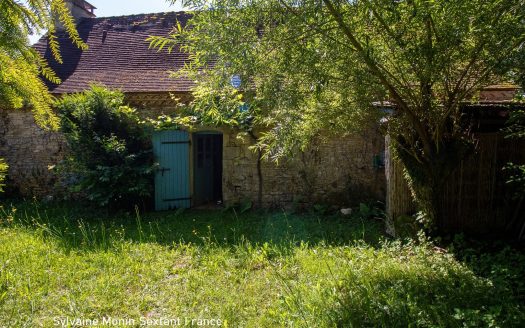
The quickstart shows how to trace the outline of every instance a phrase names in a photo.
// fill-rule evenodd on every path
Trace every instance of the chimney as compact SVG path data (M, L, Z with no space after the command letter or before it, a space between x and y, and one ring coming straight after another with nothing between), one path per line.
M65 2L77 24L82 18L92 18L96 17L93 10L97 8L93 6L93 5L86 1L82 0L66 0Z

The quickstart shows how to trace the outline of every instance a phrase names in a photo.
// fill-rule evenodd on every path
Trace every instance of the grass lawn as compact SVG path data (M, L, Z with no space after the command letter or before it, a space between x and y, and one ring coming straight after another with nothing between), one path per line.
M382 236L382 222L357 217L321 216L314 214L294 215L285 213L197 211L138 214L128 213L108 216L101 212L70 205L44 205L33 203L19 203L13 207L4 203L0 213L0 327L30 327L75 326L74 319L82 319L84 324L105 318L118 326L138 326L149 321L150 326L159 326L171 318L171 325L189 326L256 327L403 327L410 326L433 327L500 327L525 326L525 308L523 279L525 255L507 248L491 255L465 251L451 253L426 242L388 240Z

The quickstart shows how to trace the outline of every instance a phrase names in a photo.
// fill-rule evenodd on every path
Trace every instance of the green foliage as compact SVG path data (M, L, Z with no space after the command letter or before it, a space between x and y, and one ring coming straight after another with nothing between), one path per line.
M124 105L124 95L118 91L111 91L99 86L93 86L88 91L63 97L56 104L61 122L61 129L67 139L72 155L67 166L68 172L78 174L79 180L75 185L77 191L81 191L87 195L89 199L100 205L123 206L133 205L150 196L152 192L153 161L150 141L140 120L135 110Z
M196 10L214 8L197 12L188 29L176 28L170 37L150 37L151 47L171 49L177 44L191 54L192 64L178 74L189 75L198 82L194 90L195 108L212 121L235 124L242 120L239 105L248 104L250 115L255 115L259 124L280 127L270 132L264 140L276 147L293 148L321 130L340 132L358 128L362 122L378 115L371 103L388 100L398 104L398 115L391 120L392 129L408 138L420 122L430 135L442 135L450 118L458 118L460 101L467 100L485 83L498 81L493 73L507 70L510 58L518 51L524 28L519 19L525 14L519 1L355 1L291 1L265 0L245 2L225 0L186 0L185 5ZM238 90L229 84L232 75L241 76L242 84ZM417 116L419 123L412 121L411 116ZM442 140L427 140L438 143Z
M509 175L507 182L515 191L515 195L519 198L525 196L525 164L521 163L509 163L503 168ZM521 110L511 112L510 117L507 123L507 126L504 131L507 138L512 138L525 140L525 111Z
M525 164L520 164L508 163L503 169L509 173L509 177L507 183L512 186L515 191L515 195L518 197L522 197L525 193Z
M58 125L56 118L49 105L52 99L48 92L47 87L39 77L39 71L38 66L34 63L38 59L32 58L29 60L19 55L10 55L4 52L0 48L0 102L5 106L11 108L22 108L26 103L30 103L34 111L36 122L41 126L56 129Z
M247 199L246 199L242 201L240 205L240 213L244 213L252 209L253 208L253 204L251 200Z
M179 129L183 128L187 130L191 130L197 122L197 120L195 117L186 115L174 115L176 116L162 114L155 119L148 118L147 120L154 130L158 131L163 130L168 130Z
M238 213L237 212L242 214L251 211L253 208L253 204L252 200L248 198L244 198L238 202L231 204L229 204L222 209L223 212L233 211L234 213Z
M5 185L4 183L6 176L8 168L8 166L4 159L0 158L0 192L2 192Z
M525 110L514 110L510 112L510 116L507 122L507 125L504 131L506 135L506 138L525 139ZM525 100L520 100L521 102L525 102Z
M27 35L33 33L47 31L52 55L58 62L62 62L56 37L56 23L60 22L70 37L73 43L81 49L87 49L87 45L79 37L74 21L64 1L60 0L30 0L23 2L11 0L2 0L0 4L0 102L6 108L20 108L26 105L30 105L34 112L36 121L40 126L53 129L58 128L58 120L51 109L52 98L40 75L54 83L60 83L60 80L50 68L46 62L35 50L30 47Z
M338 216L328 217L255 212L245 213L209 211L191 211L144 214L126 213L109 216L95 209L63 204L49 205L22 203L14 207L5 205L0 212L0 326L53 326L53 317L101 317L138 318L144 315L153 319L172 316L222 318L229 327L523 327L525 304L513 290L523 290L522 253L508 251L491 264L489 255L466 256L464 264L445 251L425 241L396 242L378 241L380 225L374 220L350 220ZM497 269L496 275L489 275L493 269Z
M377 206L379 204L370 204L360 203L359 206L358 211L356 211L356 215L361 218L367 219L374 218L382 218L386 217L384 211Z
M310 209L311 212L321 216L326 215L329 210L330 209L328 205L324 204L314 204Z
M523 45L525 9L521 0L497 1L475 0L402 1L380 0L349 1L343 0L261 0L249 1L227 0L190 0L183 3L196 12L186 28L176 28L169 37L150 37L151 46L171 50L175 45L188 52L192 62L175 75L184 75L195 81L193 108L206 120L223 124L239 125L247 116L254 125L267 129L258 137L259 149L264 150L265 156L276 160L298 149L304 149L312 138L322 132L339 136L377 123L383 114L380 109L387 103L393 105L394 115L389 115L387 130L405 165L415 175L414 192L420 205L431 221L439 218L438 203L442 188L448 176L473 146L460 125L462 103L474 98L484 85L499 83L511 76L525 53ZM236 74L242 81L240 89L234 88L229 81ZM239 106L248 104L248 111L239 111Z
M464 235L456 235L448 248L457 258L465 263L477 274L482 277L489 279L496 285L500 286L502 290L507 291L520 301L525 304L525 282L523 278L525 275L525 253L521 250L514 247L507 242L503 241L479 241L466 238Z

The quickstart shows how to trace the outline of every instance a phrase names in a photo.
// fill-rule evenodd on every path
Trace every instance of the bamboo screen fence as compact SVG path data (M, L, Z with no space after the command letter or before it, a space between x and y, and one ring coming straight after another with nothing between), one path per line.
M505 139L501 133L481 133L474 136L477 141L476 153L462 161L458 169L452 174L445 188L445 199L443 207L444 221L438 223L439 228L447 233L462 232L473 234L504 234L510 237L518 237L524 228L525 218L525 205L523 199L525 195L513 197L515 193L506 182L508 174L502 169L507 162L525 163L525 142L521 140ZM404 214L411 214L415 212L415 207L412 201L410 191L404 179L401 165L387 155L386 165L387 185L387 214L394 219ZM388 149L389 140L387 136L386 144Z

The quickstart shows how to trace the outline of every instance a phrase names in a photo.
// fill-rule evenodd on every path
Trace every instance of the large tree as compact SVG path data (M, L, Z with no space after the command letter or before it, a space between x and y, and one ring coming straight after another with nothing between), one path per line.
M405 167L417 201L429 222L439 222L442 191L446 179L473 146L465 128L461 126L461 105L476 97L483 86L503 82L511 78L525 41L525 2L520 0L213 0L185 0L184 5L195 10L195 16L185 27L177 26L168 38L152 37L151 45L158 48L180 47L191 54L191 63L180 73L195 80L193 108L206 120L218 123L240 124L248 117L254 117L254 124L270 128L259 136L258 143L268 156L275 158L306 146L309 140L321 131L339 134L349 133L382 115L381 107L392 106L394 113L388 118L387 133L391 136L395 153ZM241 86L237 88L230 82L240 76ZM237 110L243 103L248 105L248 111Z
M55 36L58 29L64 29L71 39L79 48L83 49L87 47L78 34L74 21L64 0L29 0L25 1L7 0L0 0L0 107L5 108L20 108L28 105L33 109L37 123L44 127L56 128L58 121L56 117L52 112L50 107L52 99L45 84L41 78L42 76L55 83L60 83L60 80L48 66L45 60L29 45L28 34L46 32L50 48L55 60L60 63L62 62L59 46Z

